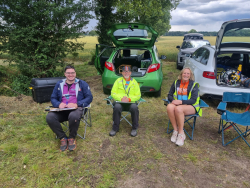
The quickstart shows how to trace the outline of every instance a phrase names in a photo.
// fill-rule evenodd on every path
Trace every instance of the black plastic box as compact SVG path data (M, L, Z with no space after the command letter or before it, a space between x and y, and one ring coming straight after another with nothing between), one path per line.
M51 97L51 95L56 84L59 80L65 79L65 77L50 77L48 78L32 78L30 85L31 88L32 86L32 92L33 100L38 103L49 102Z

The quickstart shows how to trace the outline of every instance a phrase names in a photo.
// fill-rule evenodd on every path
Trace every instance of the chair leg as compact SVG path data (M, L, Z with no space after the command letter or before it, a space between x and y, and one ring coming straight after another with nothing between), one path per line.
M77 136L81 137L79 138L85 139L86 131L87 124L85 123L86 122L81 119L81 122L82 120L85 124L85 129L84 136L83 137L77 133ZM67 133L69 131L69 127L67 126L67 122L63 122L62 124L68 129L64 132ZM56 138L57 139L58 139L57 135Z
M192 131L192 136L190 136L188 132L187 132L185 128L183 128L185 132L191 140L193 140L193 136L196 122L196 116L193 116L187 119L185 119L184 124L186 123L191 127ZM193 123L192 126L189 122L189 119L190 121L193 117Z
M167 134L171 134L169 133L173 132L173 128L171 131L169 131L170 121L169 119L168 123Z
M61 124L65 126L67 129L65 132L66 134L69 130L69 128L67 124L69 123L66 121L61 123ZM56 134L56 139L59 139L57 136Z
M126 117L131 113L129 111L125 116L121 114L122 118L120 119L120 123L123 119L128 122L131 126L132 128L132 124L128 121Z
M91 116L90 109L88 109L86 114L84 115L83 116L85 123L87 123L87 124L90 128L92 125L91 120Z

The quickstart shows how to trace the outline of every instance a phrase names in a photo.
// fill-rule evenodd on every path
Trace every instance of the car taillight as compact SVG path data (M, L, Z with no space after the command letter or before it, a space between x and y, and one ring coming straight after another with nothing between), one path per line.
M113 63L107 62L105 62L105 66L108 70L113 71L114 71L114 67Z
M147 72L148 73L156 71L160 68L160 63L156 63L158 64L152 64L148 67Z
M216 77L214 73L215 72L204 71L203 73L203 77L210 79L216 79Z

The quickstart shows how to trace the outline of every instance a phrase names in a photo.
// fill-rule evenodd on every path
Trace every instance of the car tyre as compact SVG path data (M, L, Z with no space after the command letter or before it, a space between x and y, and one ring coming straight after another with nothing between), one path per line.
M183 69L182 68L182 67L178 65L178 58L177 56L176 64L176 68L179 70Z
M111 91L112 90L106 89L108 88L103 87L103 93L109 95L110 95Z
M154 93L154 97L160 97L161 95L161 88L156 92Z

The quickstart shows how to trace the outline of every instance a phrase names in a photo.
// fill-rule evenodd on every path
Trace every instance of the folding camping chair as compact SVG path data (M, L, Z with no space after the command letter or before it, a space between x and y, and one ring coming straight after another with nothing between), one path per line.
M237 93L229 92L224 92L222 102L221 101L217 108L217 113L221 115L218 133L222 133L222 145L225 146L237 139L241 137L246 143L249 147L250 147L249 143L245 139L250 133L248 133L250 130L248 127L250 124L250 113L248 110L250 106L250 93L236 92ZM244 103L249 104L244 113L236 113L226 110L226 107L228 102L239 103ZM231 140L225 144L224 141L224 133L228 128L233 127L239 135ZM245 131L242 131L239 127L239 125L246 127Z
M196 122L196 118L200 115L198 114L200 112L196 112L198 113L192 115L187 115L185 116L184 125L185 127L185 123L187 123L190 127L192 130L191 134L192 133L191 135L190 135L185 128L183 128L183 129L190 139L193 140L193 135L195 127ZM209 107L209 105L207 105L201 98L199 101L200 108ZM164 99L161 99L164 101L164 105L166 105L166 106L171 102L168 99L168 98ZM169 119L168 124L167 133L169 134L174 130L169 131L170 120ZM193 118L193 122L192 124L188 121L191 121Z
M113 109L114 107L113 103L114 101L114 100L112 96L108 96L110 97L103 99L107 101L107 105L111 105ZM123 110L125 111L123 112L127 112L126 115L121 114L122 118L121 117L120 122L124 119L125 120L132 126L132 124L128 121L126 117L130 114L132 114L128 111ZM143 102L147 102L143 99L141 98L136 102L137 104L138 107L140 103Z
M90 127L92 126L91 117L90 108L91 110L91 104L89 104L89 106L83 108L83 113L80 120L81 121L85 124L85 129L84 134L82 137L81 135L77 133L77 137L78 136L83 139L85 139L86 131L87 126ZM61 123L63 126L67 128L68 129L64 132L67 133L69 130L68 121L65 121ZM50 111L50 108L53 108L50 106L46 108L45 111ZM57 135L56 138L57 140Z

